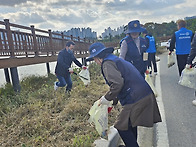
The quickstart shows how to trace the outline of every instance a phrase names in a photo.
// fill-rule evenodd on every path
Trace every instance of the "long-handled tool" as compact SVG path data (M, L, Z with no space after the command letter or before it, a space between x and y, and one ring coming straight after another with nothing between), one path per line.
M72 73L86 80L90 80L89 79L80 75L75 72Z

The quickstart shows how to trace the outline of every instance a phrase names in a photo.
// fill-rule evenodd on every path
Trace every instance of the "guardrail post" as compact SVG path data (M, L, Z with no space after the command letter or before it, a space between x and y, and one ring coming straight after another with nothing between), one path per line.
M52 37L52 33L50 29L48 31L49 35L49 39L50 47L52 51L52 55L54 55L53 46Z
M10 29L10 26L9 19L4 19L5 25L5 27L7 31L7 36L10 53L10 56L12 57L16 56L14 54L14 49L13 42L12 33Z
M73 35L69 36L71 37L71 40L73 40Z
M29 26L31 27L31 31L33 36L33 42L34 46L33 47L35 52L35 56L38 56L39 54L39 52L37 46L37 41L35 31L34 25Z

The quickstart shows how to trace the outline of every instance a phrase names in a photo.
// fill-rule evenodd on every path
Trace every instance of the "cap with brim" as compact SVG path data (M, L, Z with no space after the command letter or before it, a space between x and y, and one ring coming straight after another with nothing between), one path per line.
M130 21L128 24L128 30L125 32L128 33L141 32L145 31L145 28L141 27L139 20L133 20L135 21Z
M93 44L89 47L89 51L90 55L86 60L87 61L92 61L94 57L97 57L100 53L104 54L102 53L106 54L109 53L113 53L114 49L113 47L109 47L107 48L101 43L98 42Z

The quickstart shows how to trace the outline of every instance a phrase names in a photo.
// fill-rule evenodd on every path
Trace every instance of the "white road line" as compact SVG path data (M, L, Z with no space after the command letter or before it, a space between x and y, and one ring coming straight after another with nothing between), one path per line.
M156 147L169 147L169 142L168 137L167 126L165 116L164 106L163 104L162 97L161 86L160 79L160 75L159 73L156 77L155 84L156 89L158 93L157 101L159 108L161 114L162 122L156 124L155 128L156 142ZM157 71L160 71L160 61L158 62L157 63L158 68L159 70Z

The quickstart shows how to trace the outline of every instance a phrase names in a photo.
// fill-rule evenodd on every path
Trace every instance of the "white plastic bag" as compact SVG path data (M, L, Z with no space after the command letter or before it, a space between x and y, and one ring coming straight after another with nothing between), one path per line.
M89 112L90 116L89 121L91 123L93 122L97 131L98 132L101 137L102 135L102 137L106 135L106 131L108 130L108 106L106 105L102 105L98 106L99 102L99 100L97 100L91 108Z
M86 70L82 69L79 74L81 80L83 81L84 85L88 85L90 82L90 74L88 69L84 69Z
M178 83L181 85L191 88L196 89L196 68L194 67L195 68L191 68L189 69L185 68L182 72L180 79Z
M148 73L145 77L146 82L148 83L152 90L156 98L158 95L157 91L153 83L151 78L150 77Z
M155 57L156 62L160 61L160 57L156 56Z
M169 68L175 64L175 58L173 54L169 54L171 55L168 55L168 68Z

